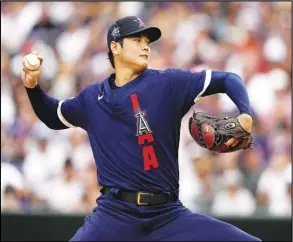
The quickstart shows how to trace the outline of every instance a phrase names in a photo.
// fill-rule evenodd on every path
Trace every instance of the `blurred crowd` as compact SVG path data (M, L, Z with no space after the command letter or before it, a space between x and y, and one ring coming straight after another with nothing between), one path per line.
M188 132L188 119L193 111L202 111L215 115L224 116L237 114L237 109L231 100L223 94L201 98L183 119L179 152L180 178L180 199L192 211L221 216L291 216L291 189L292 185L291 144L291 89L292 85L291 52L291 2L181 2L122 2L88 3L54 2L50 3L26 2L1 2L1 211L26 213L37 212L78 213L89 213L95 206L100 187L96 179L97 172L86 132L78 128L59 131L50 130L38 120L32 109L21 80L21 63L23 56L32 50L36 50L44 57L40 85L52 96L61 100L74 96L89 84L104 80L113 70L107 57L106 33L110 25L119 18L129 15L137 15L149 26L158 26L162 31L162 38L151 45L152 49L150 68L165 69L171 67L195 70L208 69L234 72L242 77L245 82L253 108L255 121L253 129L254 143L253 149L226 154L213 153L199 147L192 139Z

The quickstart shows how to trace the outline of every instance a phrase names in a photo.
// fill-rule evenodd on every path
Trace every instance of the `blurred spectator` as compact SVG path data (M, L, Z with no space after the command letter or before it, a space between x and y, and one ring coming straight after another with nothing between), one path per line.
M254 198L256 195L257 185L259 181L259 179L263 169L263 159L262 159L260 151L257 149L253 149L255 150L250 150L243 152L243 156L239 157L243 163L241 168L242 168L244 175L244 186L249 189L249 191L253 194Z
M70 22L66 23L65 27L65 31L61 34L56 43L56 47L60 57L61 62L66 62L69 64L74 65L77 60L81 57L89 41L90 33L88 27L83 25L77 20L79 19L72 19Z
M13 121L14 121L16 113L16 109L13 98L13 94L11 84L9 83L8 76L10 71L9 68L9 58L8 54L4 51L1 51L1 124L8 125L6 126L12 125Z
M212 168L213 166L213 162L211 158L209 157L203 157L195 160L195 171L198 178L199 187L199 191L198 194L194 200L194 202L199 209L199 212L204 213L208 213L211 209L214 197L219 188L216 182L216 180L214 176Z
M291 216L292 218L292 163L291 163L287 165L285 177L286 183L285 181L286 191L286 196L287 194L285 201L286 199L285 212L286 210L285 214L287 214L284 216Z
M16 195L17 197L16 190L20 190L24 188L24 183L22 174L12 165L1 161L1 209L6 209L7 205L9 208L9 201L14 201L13 199ZM6 201L4 206L4 200L7 194L9 197ZM4 207L2 208L2 204Z
M50 138L51 133L49 129L42 129L38 129L36 134L33 136L36 143L36 146L30 147L24 160L22 170L23 168L23 172L24 178L27 184L33 193L39 197L44 198L47 192L44 188L46 183L49 179L51 174L50 173L49 165L53 166L50 162L50 156L48 147L48 143ZM55 169L56 173L58 171Z
M237 169L226 170L223 175L225 185L224 189L216 194L212 208L213 213L219 216L248 216L252 215L254 211L256 206L255 201L251 193L248 189L244 188L242 184L242 180L243 178L241 172Z
M4 9L1 9L1 45L4 45L10 55L15 54L20 51L22 45L28 36L34 25L39 22L41 17L42 7L42 3L32 2L27 3L23 2L12 2L7 4L2 5Z
M277 154L273 156L270 166L265 169L261 176L258 186L257 190L258 194L258 202L263 206L267 206L268 210L271 215L278 216L290 216L289 209L290 205L288 197L288 184L291 179L287 174L291 173L291 160L288 154L284 154L280 153L282 154Z
M28 39L39 39L43 40L47 45L53 46L55 45L55 41L62 32L63 30L63 26L56 23L50 17L49 8L46 6L42 6L40 20L34 26L31 31L29 37L28 35ZM68 8L67 11L65 12L68 12Z
M54 211L61 213L75 213L75 207L82 201L84 194L84 186L77 175L76 176L76 171L73 166L72 162L69 158L65 163L63 173L60 178L57 178L48 184L46 192L47 192L47 198L48 206Z
M51 91L50 89L50 94L60 100L63 100L74 95L76 92L76 87L75 83L76 81L76 77L72 66L69 65L65 63L59 65L59 71L54 81L53 80Z
M92 163L93 156L90 145L88 143L88 139L87 135L85 131L81 129L78 129L71 133L71 134L69 138L69 141L71 145L71 151L70 155L74 168L78 171L83 171L87 170Z
M97 176L97 170L95 166L95 164L93 160L91 160L91 163L85 171L81 173L81 174L85 188L84 196L83 197L81 203L79 203L75 209L78 212L84 213L88 213L92 211L97 205L96 201L99 196L101 195L100 190L101 188L98 183L96 178Z
M7 186L4 191L3 201L1 201L1 210L5 210L7 212L22 212L22 210L17 194L15 189L11 186Z

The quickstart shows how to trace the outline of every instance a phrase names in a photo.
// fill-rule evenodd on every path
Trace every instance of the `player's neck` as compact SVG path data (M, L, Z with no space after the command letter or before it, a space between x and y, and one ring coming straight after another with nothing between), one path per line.
M119 87L121 87L131 81L135 79L140 73L135 72L132 70L128 68L117 68L115 71L115 84Z

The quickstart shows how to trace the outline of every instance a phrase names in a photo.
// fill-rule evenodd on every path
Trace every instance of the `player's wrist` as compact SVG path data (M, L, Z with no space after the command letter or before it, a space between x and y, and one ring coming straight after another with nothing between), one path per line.
M30 83L28 84L24 83L24 86L27 88L31 89L35 88L38 84L37 82L35 83Z

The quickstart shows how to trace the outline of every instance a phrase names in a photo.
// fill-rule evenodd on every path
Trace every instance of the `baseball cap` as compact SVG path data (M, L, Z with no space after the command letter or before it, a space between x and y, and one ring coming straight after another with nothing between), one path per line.
M128 16L118 20L109 28L107 36L107 41L108 47L110 50L110 45L112 41L117 41L125 37L140 33L145 33L149 38L151 43L157 40L161 37L161 32L159 28L155 27L146 27L142 20L139 18L135 16Z

